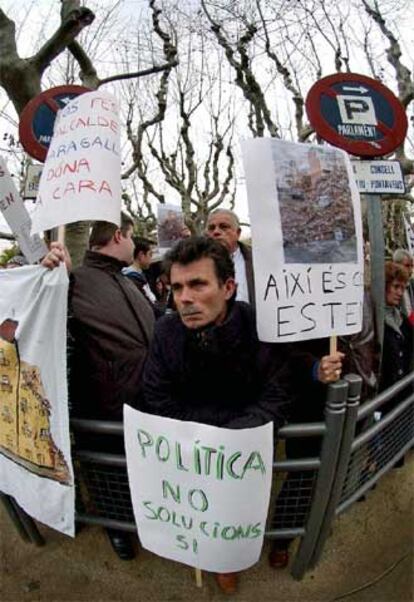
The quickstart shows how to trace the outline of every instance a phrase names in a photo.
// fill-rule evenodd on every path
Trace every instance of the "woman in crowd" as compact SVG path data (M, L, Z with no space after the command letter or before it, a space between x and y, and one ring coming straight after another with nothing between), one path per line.
M384 390L408 374L413 367L413 345L414 331L413 327L401 310L401 303L409 278L407 270L399 264L391 262L386 262L385 267L385 320L382 365L380 384L380 389ZM387 411L393 408L388 406ZM393 407L395 403L393 399Z

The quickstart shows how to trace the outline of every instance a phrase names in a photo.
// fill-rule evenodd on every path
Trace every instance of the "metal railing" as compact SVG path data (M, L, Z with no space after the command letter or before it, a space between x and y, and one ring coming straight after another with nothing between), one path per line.
M324 422L291 424L279 430L278 436L286 448L285 459L276 458L274 462L273 502L270 507L266 537L273 539L292 539L300 536L300 543L292 564L291 573L294 578L301 579L306 571L319 561L336 516L343 512L368 491L414 444L414 372L391 388L360 406L361 378L355 375L347 375L344 380L329 386ZM75 446L74 453L77 493L77 505L76 520L81 523L100 525L104 527L136 532L124 455L90 451ZM8 495L0 498L23 538L40 545L44 542L34 522ZM72 419L71 424L75 433L90 433L123 437L123 428L121 423ZM293 442L300 451L302 441L313 442L303 447L314 450L310 456L300 457L290 452ZM378 420L378 411L383 413Z
M381 477L394 467L414 445L414 371L400 381L371 400L359 405L358 396L353 396L351 376L347 378L350 383L350 392L347 405L347 417L342 438L341 451L330 496L331 497L311 560L309 567L314 566L320 559L326 540L331 529L334 518L346 510L369 491Z

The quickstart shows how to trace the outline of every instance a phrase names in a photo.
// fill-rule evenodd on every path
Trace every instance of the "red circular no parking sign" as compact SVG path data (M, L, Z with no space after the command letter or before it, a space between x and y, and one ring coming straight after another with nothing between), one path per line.
M380 82L362 75L349 73L341 73L325 77L312 86L306 99L306 111L311 124L320 137L334 145L341 148L354 155L363 156L380 156L390 153L404 141L407 132L408 124L405 109L393 93Z
M65 85L52 88L40 94L31 100L25 107L20 118L19 129L19 138L22 145L26 152L39 161L44 161L53 135L53 129L57 111L65 107L67 103L75 97L91 90L85 87L76 85Z

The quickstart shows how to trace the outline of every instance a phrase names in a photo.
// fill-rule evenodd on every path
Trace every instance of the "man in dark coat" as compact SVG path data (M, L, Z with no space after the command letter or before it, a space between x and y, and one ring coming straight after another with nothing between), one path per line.
M281 363L275 355L276 348L258 341L252 308L246 303L234 301L235 285L233 263L226 248L216 241L201 237L191 237L178 243L166 256L166 272L169 276L177 312L163 317L156 324L154 337L144 375L145 404L141 408L153 414L229 428L244 428L257 426L273 420L276 431L284 422L285 409L288 404L288 397L283 380ZM216 575L220 587L227 593L235 591L237 574Z
M237 286L237 291L236 300L250 303L254 309L255 305L255 294L253 265L251 248L239 241L241 230L239 220L237 216L233 211L225 209L217 209L209 214L206 229L207 236L216 240L225 246L229 252L233 260L235 267L235 278Z
M69 382L69 393L72 415L87 418L118 421L122 420L123 404L137 405L141 391L143 369L152 335L154 319L151 308L140 292L131 281L122 275L122 269L132 262L134 245L132 240L133 222L123 215L120 228L108 222L95 222L90 239L90 250L86 252L83 265L72 272L69 295ZM109 436L93 438L89 433L82 441L82 445L112 453L123 453L123 444L119 438ZM131 543L122 531L107 530L114 549L123 560L134 557ZM41 264L51 269L64 259L63 250L59 243L52 243L52 248Z
M131 263L134 246L132 239L132 221L124 217L120 228L107 222L96 222L91 233L89 250L85 254L83 265L72 272L69 299L70 333L74 339L70 379L70 397L77 416L107 420L122 420L123 404L136 405L140 393L143 369L153 329L153 314L147 302L131 281L122 275L122 269Z

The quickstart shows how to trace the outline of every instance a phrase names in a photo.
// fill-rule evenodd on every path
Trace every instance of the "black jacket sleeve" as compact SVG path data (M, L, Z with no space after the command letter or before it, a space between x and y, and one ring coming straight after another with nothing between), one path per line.
M280 350L280 346L261 343L259 349L259 364L261 367L260 379L262 383L261 394L257 402L246 407L240 415L230 420L226 427L236 429L245 428L249 428L262 425L273 420L274 426L274 435L276 436L278 430L286 423L286 419L292 399L289 382L289 371L287 363L281 357Z
M162 347L162 339L159 332L156 327L144 372L144 401L141 409L150 413L162 416L178 418L176 415L177 410L174 406L172 398L172 383L171 366L169 366Z

